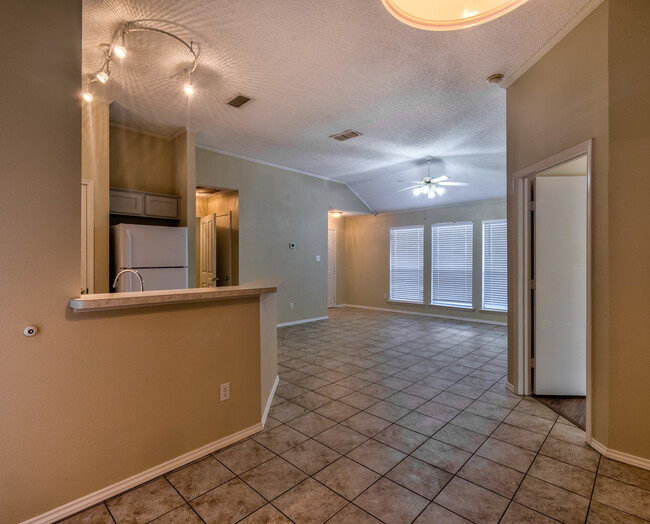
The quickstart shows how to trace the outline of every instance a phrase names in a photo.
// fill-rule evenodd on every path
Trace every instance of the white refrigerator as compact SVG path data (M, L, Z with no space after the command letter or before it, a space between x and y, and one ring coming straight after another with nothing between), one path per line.
M112 279L123 269L136 269L143 279L145 291L188 288L188 233L186 227L172 227L126 224L121 224L111 227L111 245L114 259ZM132 273L125 273L120 278L116 292L140 291L140 280Z

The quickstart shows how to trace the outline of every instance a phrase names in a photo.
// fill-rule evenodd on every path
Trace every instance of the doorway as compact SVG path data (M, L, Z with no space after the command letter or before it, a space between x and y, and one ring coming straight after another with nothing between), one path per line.
M591 354L590 289L591 285L590 248L590 184L591 140L514 174L515 217L513 230L516 237L514 299L516 346L514 388L516 393L535 396L543 403L586 429L587 441L591 441Z
M210 287L235 286L239 284L239 192L235 190L212 188L204 186L196 186L196 287Z
M328 309L336 306L336 229L328 229Z
M81 184L81 280L80 284L81 294L90 294L94 293L94 180L82 179Z
M232 212L218 215L213 213L200 218L199 274L200 278L200 287L220 287L232 285L231 280L231 246L232 224Z

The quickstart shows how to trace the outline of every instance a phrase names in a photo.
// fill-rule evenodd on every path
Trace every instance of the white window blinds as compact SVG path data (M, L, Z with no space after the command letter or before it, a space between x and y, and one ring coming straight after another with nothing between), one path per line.
M423 303L423 242L424 226L409 226L390 229L390 300L417 303Z
M432 230L432 305L472 308L472 264L473 224L469 222L457 223L433 224Z
M483 279L482 306L484 310L507 311L507 229L506 220L483 221Z

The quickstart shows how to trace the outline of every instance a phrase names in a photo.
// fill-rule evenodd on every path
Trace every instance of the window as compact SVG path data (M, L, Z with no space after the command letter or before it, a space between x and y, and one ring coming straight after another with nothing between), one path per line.
M432 232L432 305L466 308L472 308L472 265L473 224L469 222L457 223L433 224Z
M424 226L409 226L390 229L390 300L417 303L423 303L423 240Z
M506 219L498 220L483 221L483 279L482 306L483 310L507 311L507 240L506 236L507 230Z

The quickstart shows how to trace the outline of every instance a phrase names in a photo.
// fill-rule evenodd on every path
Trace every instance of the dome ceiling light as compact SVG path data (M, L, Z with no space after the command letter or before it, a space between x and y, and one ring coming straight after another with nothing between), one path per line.
M439 31L447 31L467 28L484 23L499 17L511 11L524 4L527 0L382 0L385 7L394 17L404 23L420 29Z

